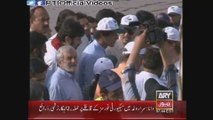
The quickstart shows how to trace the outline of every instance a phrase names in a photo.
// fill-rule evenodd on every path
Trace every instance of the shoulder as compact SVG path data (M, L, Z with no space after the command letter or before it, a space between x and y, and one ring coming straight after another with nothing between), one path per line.
M97 60L98 59L96 55L92 53L84 53L86 52L82 53L81 57L80 58L80 66L83 64L87 64L92 62L94 64L93 62Z
M53 81L57 82L58 80L63 78L64 76L64 74L60 68L57 68L55 72L53 74L51 78L51 81Z
M156 95L156 90L169 90L167 88L159 84L155 79L151 78L147 80L145 84L146 97L145 100L155 100L156 98L155 99Z
M167 88L159 84L154 78L151 78L147 80L145 84L145 89L146 91L150 91L155 92L157 90L167 90Z
M94 40L92 43L88 44L84 50L83 49L83 53L92 53L94 51L95 47Z

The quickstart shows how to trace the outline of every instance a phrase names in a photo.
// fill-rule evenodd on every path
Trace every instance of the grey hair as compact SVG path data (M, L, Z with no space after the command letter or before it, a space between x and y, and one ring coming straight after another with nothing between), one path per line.
M67 45L60 47L57 52L56 57L57 63L58 63L64 59L64 57L63 53L66 52L73 50L75 50L72 46L68 45Z

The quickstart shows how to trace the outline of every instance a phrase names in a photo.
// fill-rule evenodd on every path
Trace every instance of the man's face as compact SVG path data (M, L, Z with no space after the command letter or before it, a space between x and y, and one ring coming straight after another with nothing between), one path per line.
M35 18L32 22L31 25L33 29L33 31L36 31L40 33L45 33L49 31L50 31L49 24L49 16L46 10L42 8L39 8L35 10L34 14Z
M90 29L90 34L94 34L96 31L97 23L93 22L95 23L89 23Z
M67 36L64 44L66 45L70 45L76 49L78 48L78 47L82 42L80 37L77 37L73 38L73 39L68 36Z
M71 45L76 49L78 48L78 47L82 42L80 37L76 37L72 39L74 40L73 41Z
M34 49L36 50L32 53L34 57L39 57L37 58L43 59L46 52L46 44L44 43L41 47L37 48Z
M77 61L77 54L75 50L73 49L74 50L67 51L63 53L63 57L64 56L62 60L61 60L59 64L61 68L71 73L74 73L76 71Z
M170 22L175 25L179 25L180 23L181 16L179 14L171 13L170 15L169 13Z
M104 40L107 46L113 47L115 43L118 38L118 36L116 32L113 32L113 33L106 37L105 36L105 40Z
M133 40L135 35L134 30L130 29L125 29L125 32L120 34L119 37L119 41L120 39L125 46L128 42L129 42Z
M80 24L84 29L85 33L88 35L90 32L90 28L89 23L87 18L83 18L79 20Z
M166 41L159 42L158 45L159 46L161 50L167 51L168 53L174 50L175 50L175 42L171 40L164 40Z

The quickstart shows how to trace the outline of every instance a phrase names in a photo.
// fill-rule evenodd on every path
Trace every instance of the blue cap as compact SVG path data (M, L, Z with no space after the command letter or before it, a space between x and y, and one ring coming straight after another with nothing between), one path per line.
M101 89L103 89L103 88L107 90L109 92L114 91L120 88L122 88L121 84L121 80L119 76L114 72L111 70L105 70L105 72L104 70L100 76L99 83Z

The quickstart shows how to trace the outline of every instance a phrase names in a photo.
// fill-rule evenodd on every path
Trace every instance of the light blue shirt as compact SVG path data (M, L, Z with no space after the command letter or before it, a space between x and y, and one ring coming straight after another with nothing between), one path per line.
M82 90L83 95L85 100L88 100L89 98L89 88L91 84L91 82L94 78L94 72L93 70L94 64L98 58L104 57L106 55L105 50L105 49L95 40L87 46L84 50L80 58L79 67L77 75L77 79Z
M52 76L50 81L50 85L49 92L50 100L82 100L83 98L82 93L77 81L76 80L72 74L67 72L59 67L57 69Z

